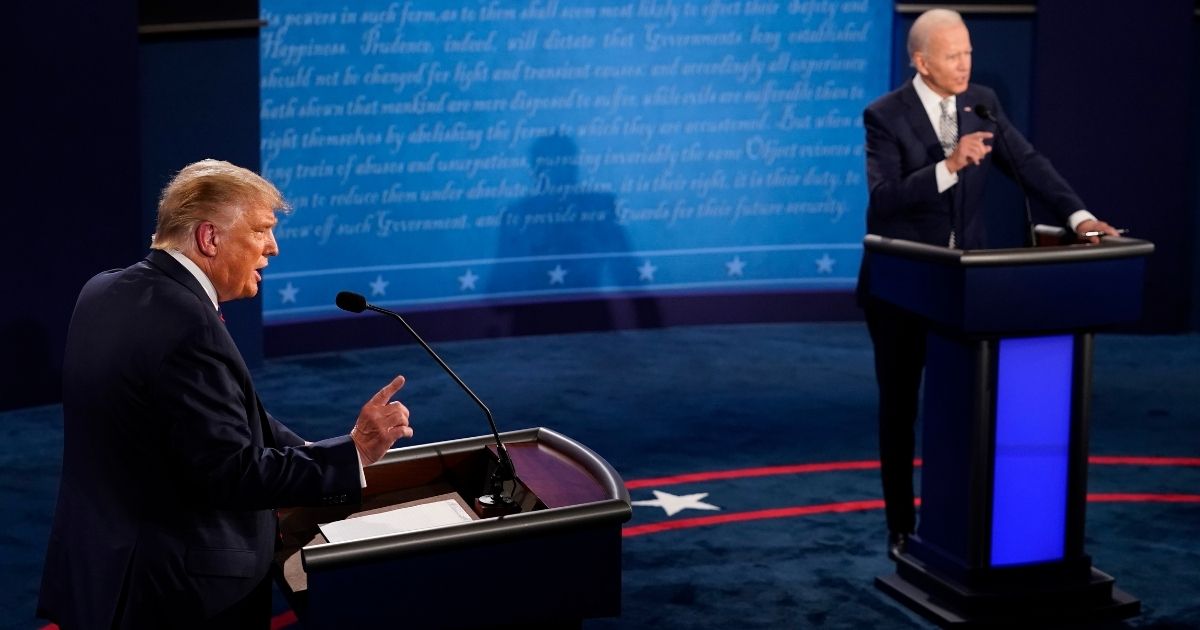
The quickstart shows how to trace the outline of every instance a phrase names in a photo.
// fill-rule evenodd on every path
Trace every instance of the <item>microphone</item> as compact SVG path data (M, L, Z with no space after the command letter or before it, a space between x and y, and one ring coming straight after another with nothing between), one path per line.
M984 104L977 104L974 108L974 110L978 116L988 121L999 124L999 122L989 108Z
M1034 248L1037 244L1037 237L1032 217L1029 194L1021 177L1019 167L1016 162L1016 158L1007 143L1005 131L1002 124L987 105L981 103L974 106L973 110L981 119L994 123L997 127L997 133L1005 152L1011 159L1013 177L1023 197L1026 225L1026 245Z
M515 480L515 468L504 444L501 439L492 413L484 403L398 313L368 303L364 296L355 292L342 291L337 294L335 302L340 309L354 313L361 313L367 309L392 317L401 323L409 333L442 368L474 401L485 414L497 446L498 464L489 479L485 493L476 499L476 508L482 516L496 516L519 511L519 507L511 496L504 494L503 489L506 482Z

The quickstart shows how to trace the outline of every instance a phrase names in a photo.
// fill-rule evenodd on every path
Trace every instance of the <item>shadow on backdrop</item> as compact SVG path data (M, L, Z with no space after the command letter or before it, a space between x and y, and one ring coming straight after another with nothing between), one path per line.
M488 292L500 299L514 298L521 301L540 292L584 298L605 297L609 299L588 300L586 310L573 309L573 316L587 318L587 322L572 322L572 326L583 324L598 331L619 328L658 328L663 324L654 298L640 297L627 298L623 287L638 286L639 280L628 237L616 218L614 194L591 190L579 182L578 163L579 151L575 142L567 135L555 134L538 138L531 144L529 160L532 170L534 193L511 204L503 213ZM521 335L543 333L561 327L545 321L543 310L501 305L495 307L501 335Z

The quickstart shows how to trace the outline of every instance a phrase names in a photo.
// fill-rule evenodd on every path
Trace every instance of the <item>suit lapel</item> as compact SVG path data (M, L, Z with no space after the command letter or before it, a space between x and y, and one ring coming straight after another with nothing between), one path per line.
M956 229L959 236L959 246L963 249L976 249L986 246L981 240L983 235L978 228L982 220L982 209L978 207L981 202L978 196L987 178L987 172L993 162L993 155L989 154L980 165L965 169L959 172L958 196L956 200L957 207L962 209L956 215ZM957 102L960 136L981 131L996 131L994 124L984 120L976 113L975 108L981 101L979 94L970 88L958 96ZM969 206L977 209L968 215L963 213ZM995 148L1000 139L995 137L989 143Z
M910 79L904 85L900 92L900 99L905 107L905 118L921 143L925 147L930 160L937 161L944 159L944 153L936 133L928 116L918 97Z
M977 114L974 109L978 99L968 87L968 90L962 94L958 95L956 100L957 106L960 137L967 134L985 129L985 122Z
M160 250L151 250L147 256L146 261L172 279L186 287L200 299L203 304L210 305L211 301L208 295L193 275L169 254ZM276 447L276 441L267 419L267 413L252 385L246 395L253 398L255 415L258 421L258 431L254 432L254 426L251 422L251 431L260 435L258 446ZM222 324L213 328L226 331L225 337L231 349L230 356L245 377L244 381L249 382L249 371L236 345ZM217 312L213 309L211 317L218 318ZM248 407L247 412L252 413Z
M205 312L216 321L220 323L219 330L225 330L225 337L236 347L224 324L218 311L211 308L212 301L195 276L169 254L160 250L151 250L144 260L173 280L184 286L199 299L202 304L210 308L203 308ZM243 360L239 352L235 352L238 360Z
M995 126L979 117L975 111L975 107L979 101L978 95L969 89L956 98L960 136L981 131L995 131ZM992 156L988 155L979 167L964 169L959 176L964 189L968 189L979 175L990 166ZM995 148L998 138L994 138L990 144Z

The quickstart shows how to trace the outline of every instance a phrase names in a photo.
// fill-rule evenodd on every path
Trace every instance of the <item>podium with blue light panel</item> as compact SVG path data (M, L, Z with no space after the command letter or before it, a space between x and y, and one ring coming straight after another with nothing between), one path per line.
M1146 257L1154 251L1151 242L1115 237L1098 243L1016 249L964 251L869 235L863 241L869 295L921 316L929 326L923 401L921 500L918 530L898 558L895 573L875 580L880 589L941 626L970 627L1083 622L1136 616L1141 602L1114 587L1114 578L1093 567L1084 547L1087 488L1088 429L1093 331L1140 317Z

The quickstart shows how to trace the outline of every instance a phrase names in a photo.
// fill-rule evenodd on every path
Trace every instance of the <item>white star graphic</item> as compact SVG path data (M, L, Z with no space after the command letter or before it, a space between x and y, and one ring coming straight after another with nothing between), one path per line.
M299 290L300 289L296 287L289 281L285 287L279 290L282 299L282 303L297 303L296 296Z
M818 258L815 262L817 266L817 272L820 274L829 274L833 272L833 268L836 262L836 260L830 257L826 251L819 260Z
M650 281L654 281L654 275L658 268L651 264L650 260L645 260L641 266L637 268L639 275L639 280Z
M727 275L731 277L739 277L743 276L743 270L746 264L740 257L735 255L735 258L725 263L727 270Z
M653 493L656 498L652 500L632 501L631 505L660 507L665 511L667 516L673 516L684 509L711 510L721 510L717 506L706 503L700 500L708 496L708 493L700 493L685 495L675 495L670 493L654 490Z
M565 284L565 275L569 272L559 264L553 269L547 272L549 276L549 282L551 285L558 284Z
M457 277L460 284L460 290L464 291L467 290L476 290L476 282L479 278L479 276L473 273L471 269L467 269L465 274Z
M377 275L377 278L372 282L368 284L371 286L372 294L373 296L378 295L385 295L386 291L386 288L390 282L383 279L381 275Z

